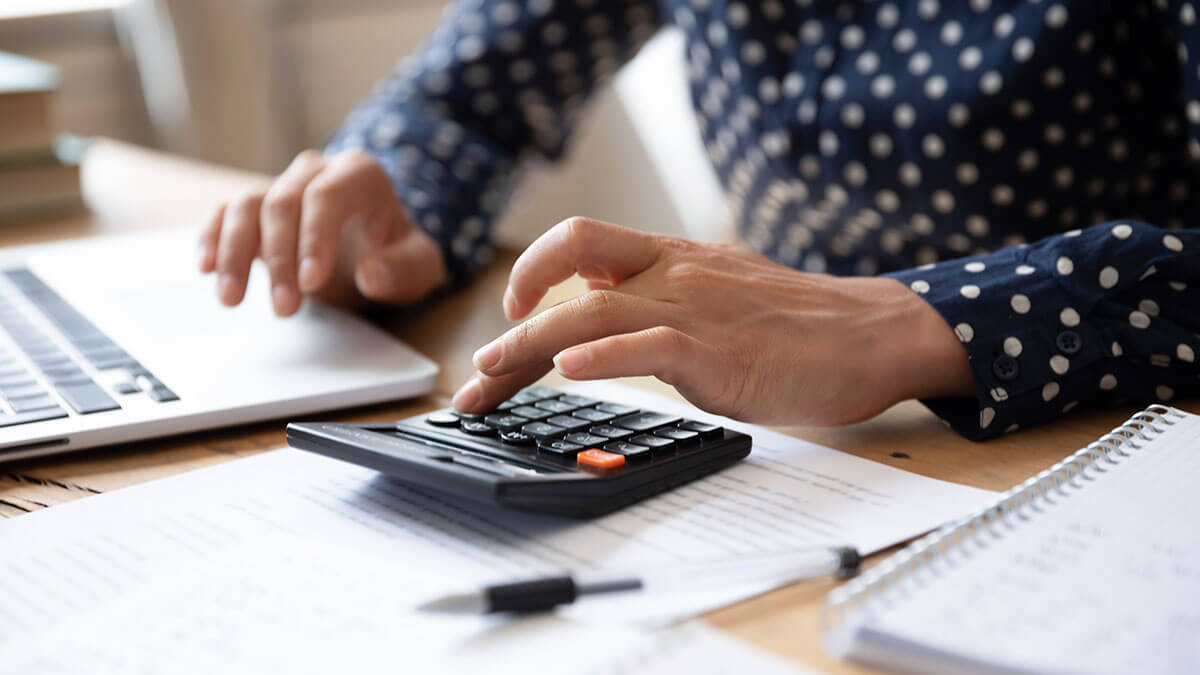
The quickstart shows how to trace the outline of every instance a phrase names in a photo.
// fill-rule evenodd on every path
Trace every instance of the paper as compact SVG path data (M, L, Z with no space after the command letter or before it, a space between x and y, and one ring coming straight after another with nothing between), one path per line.
M299 669L351 659L341 643L370 662L384 653L402 653L409 662L435 663L456 655L516 649L524 660L542 632L589 630L626 631L629 624L675 619L771 589L785 579L675 594L632 593L578 603L559 613L578 621L458 619L413 614L412 608L431 597L485 583L570 568L632 567L844 541L870 552L920 533L976 507L993 493L924 478L778 434L721 420L756 437L752 457L730 469L605 517L585 522L505 510L406 487L371 470L295 450L280 450L29 514L0 524L0 650L6 657L0 669L24 662L14 654L77 665L84 662L110 664L109 671L157 671L177 653L190 653L191 663L269 663L286 651ZM633 389L590 386L581 392L659 410L681 409L694 418L711 419L675 402Z
M959 671L1002 670L1006 672L1195 672L1200 662L1200 554L1195 517L1200 510L1200 455L1197 451L1200 417L1188 415L1142 446L1103 471L1089 470L1090 479L1068 485L1069 495L1054 494L1021 517L1014 517L934 561L847 625L862 630L866 650L882 644L891 664L898 658L926 658L938 653L943 672L953 663Z
M799 675L818 672L768 654L739 641L699 621L692 621L659 633L643 647L638 646L606 659L598 665L586 670L587 675L743 675L748 672L757 675Z

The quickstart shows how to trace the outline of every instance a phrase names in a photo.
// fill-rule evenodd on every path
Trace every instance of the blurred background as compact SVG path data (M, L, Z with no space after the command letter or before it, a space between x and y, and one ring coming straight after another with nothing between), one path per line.
M301 148L322 146L352 107L404 56L418 49L445 9L445 0L1 0L0 5L0 51L28 57L54 67L47 122L54 131L113 138L219 164L272 174L280 171ZM565 162L553 167L534 167L498 228L501 244L522 246L554 222L571 215L586 215L649 230L709 239L731 239L732 230L715 175L702 149L687 94L681 36L669 30L657 36L592 103ZM13 135L16 116L0 114L0 139ZM0 107L3 111L4 77L15 77L0 64ZM0 157L0 175L13 165Z

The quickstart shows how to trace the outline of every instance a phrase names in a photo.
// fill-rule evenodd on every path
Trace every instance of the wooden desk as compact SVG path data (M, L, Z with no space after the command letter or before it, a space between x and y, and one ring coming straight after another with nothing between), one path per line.
M792 428L781 431L866 458L932 477L1003 491L1098 437L1135 412L1133 407L1074 416L1052 425L983 444L961 440L916 402L907 402L868 422L840 429ZM198 226L218 201L228 199L263 182L265 177L200 164L112 142L101 142L89 150L84 162L84 191L93 214L0 231L0 246L142 228ZM248 455L285 444L280 420L246 426L0 466L0 515L9 516ZM506 253L471 288L412 317L380 320L396 335L443 366L434 394L420 399L328 414L326 419L396 419L444 405L457 386L474 371L469 360L473 350L512 324L503 317L499 302L515 253ZM707 621L749 642L817 668L838 672L865 672L830 659L819 645L818 604L833 583L808 581L708 614ZM569 282L555 289L544 304L552 304L581 291L582 284ZM638 377L629 383L673 394L672 390L652 380ZM552 385L561 381L552 374L543 381Z

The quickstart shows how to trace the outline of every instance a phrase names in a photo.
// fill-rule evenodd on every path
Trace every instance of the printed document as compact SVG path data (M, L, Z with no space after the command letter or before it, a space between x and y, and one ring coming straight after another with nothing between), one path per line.
M783 578L670 593L629 593L582 601L551 615L523 619L429 616L412 609L432 597L485 584L559 571L673 565L701 559L846 542L869 554L979 508L994 493L926 478L780 434L700 413L687 405L626 387L590 385L588 394L716 422L750 433L756 441L750 458L724 471L601 518L585 521L517 512L403 485L372 470L288 448L86 499L0 522L0 672L78 671L101 672L249 672L266 669L306 672L355 664L438 664L449 671L476 658L497 673L505 662L527 666L544 657L552 673L599 667L590 641L610 634L627 647L658 633L643 627L673 621L786 584Z

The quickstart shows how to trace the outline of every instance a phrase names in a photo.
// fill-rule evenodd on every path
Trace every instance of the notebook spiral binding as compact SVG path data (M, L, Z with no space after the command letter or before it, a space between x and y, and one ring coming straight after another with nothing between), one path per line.
M1090 481L1097 479L1088 472L1104 473L1107 465L1119 465L1121 458L1132 456L1128 450L1137 451L1165 430L1160 427L1175 425L1172 419L1186 417L1179 410L1163 405L1152 405L1089 445L1004 493L986 508L945 525L915 542L876 566L830 592L822 605L821 621L828 648L837 652L837 630L852 613L893 588L903 579L976 536L985 533L998 534L994 528L999 525L1010 525L1012 516L1021 520L1031 520L1030 507L1045 502L1053 495L1068 496L1067 486L1081 487L1077 480Z

